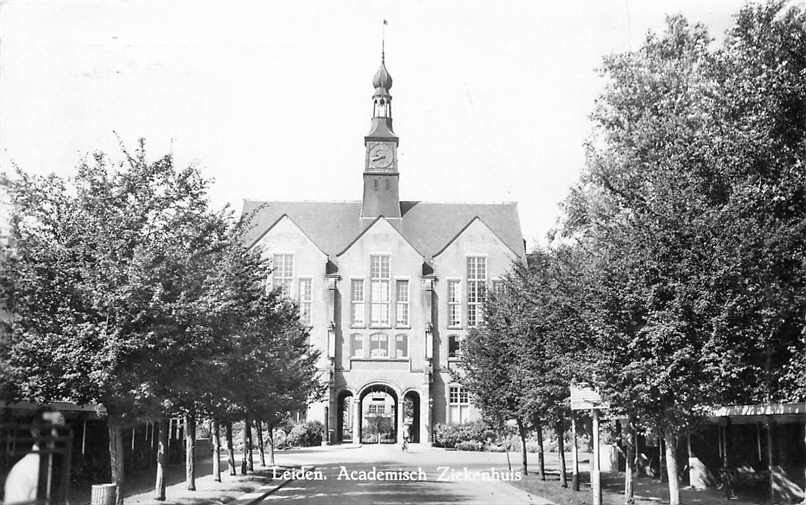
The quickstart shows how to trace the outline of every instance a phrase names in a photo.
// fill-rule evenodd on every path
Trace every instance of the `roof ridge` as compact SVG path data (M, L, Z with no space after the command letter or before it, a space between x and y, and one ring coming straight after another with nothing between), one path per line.
M435 204L439 204L443 205L447 204L466 205L517 205L519 201L457 201L435 200L401 200L401 203Z
M262 200L244 199L243 202L258 203L360 203L360 200Z

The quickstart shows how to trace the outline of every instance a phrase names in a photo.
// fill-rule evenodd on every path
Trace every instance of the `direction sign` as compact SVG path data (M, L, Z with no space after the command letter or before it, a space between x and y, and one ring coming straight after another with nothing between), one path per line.
M573 385L571 385L570 390L571 410L578 410L601 409L610 409L610 403L603 400L600 393L592 388Z

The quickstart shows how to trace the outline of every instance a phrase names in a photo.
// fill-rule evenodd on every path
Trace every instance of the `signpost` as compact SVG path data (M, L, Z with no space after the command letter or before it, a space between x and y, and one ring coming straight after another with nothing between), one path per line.
M590 479L592 491L592 505L601 505L602 499L600 473L599 422L599 410L604 409L608 409L610 406L609 402L603 401L599 392L591 388L572 384L570 387L570 395L572 415L573 411L590 409L592 414L593 452L591 466ZM576 438L574 434L574 447L576 447Z

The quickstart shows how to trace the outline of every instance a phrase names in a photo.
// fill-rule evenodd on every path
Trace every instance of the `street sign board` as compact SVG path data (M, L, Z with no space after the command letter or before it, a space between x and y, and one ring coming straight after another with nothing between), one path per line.
M571 410L578 410L601 409L606 409L610 408L609 402L603 400L600 393L592 388L580 386L571 385L570 390Z

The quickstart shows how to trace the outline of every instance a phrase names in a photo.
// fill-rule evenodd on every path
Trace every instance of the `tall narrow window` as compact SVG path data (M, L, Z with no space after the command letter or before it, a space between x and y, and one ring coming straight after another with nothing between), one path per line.
M380 334L374 334L370 336L370 358L389 358L389 342L388 335Z
M460 350L460 341L458 335L450 335L448 338L448 358L458 358Z
M469 399L467 391L459 385L451 385L449 388L449 423L463 423L468 421Z
M371 315L370 322L372 326L381 327L390 325L390 257L383 255L371 255L370 259L371 263L370 267L371 281Z
M462 311L461 304L461 297L460 280L448 280L448 326L454 328L461 327L461 315Z
M468 326L473 327L477 325L481 320L482 316L482 309L485 296L486 284L486 257L478 256L469 256L467 259L467 295L468 315L467 322Z
M395 338L395 358L400 359L404 359L408 357L408 340L407 335L397 335Z
M408 327L410 323L409 320L409 280L396 280L395 298L396 302L396 326L401 327Z
M290 297L292 287L294 271L294 258L293 254L274 254L272 264L272 282L273 288L281 287L284 295Z
M505 293L506 287L503 280L497 279L492 281L492 290L496 297L501 296Z
M364 283L364 279L352 279L351 282L351 319L352 326L360 327L365 325L365 304Z
M312 279L308 278L299 278L298 299L301 323L310 326L312 319L311 315L312 305Z
M363 335L359 334L353 334L351 338L351 356L354 358L364 358L363 347Z

